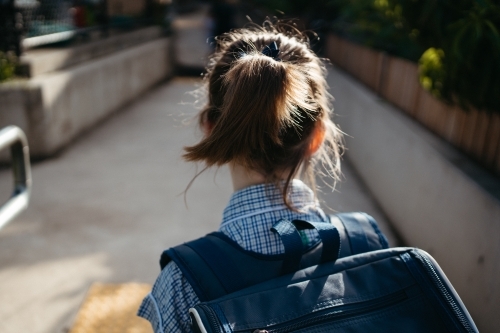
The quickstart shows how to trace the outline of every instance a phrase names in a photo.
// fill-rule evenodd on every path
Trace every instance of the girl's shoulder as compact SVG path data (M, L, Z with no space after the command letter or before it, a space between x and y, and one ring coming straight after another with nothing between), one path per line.
M138 311L137 315L149 321L156 333L171 332L190 332L190 327L189 308L194 306L199 303L199 299L191 286L183 275L181 271L174 262L170 262L161 272L154 284L152 290L144 299Z

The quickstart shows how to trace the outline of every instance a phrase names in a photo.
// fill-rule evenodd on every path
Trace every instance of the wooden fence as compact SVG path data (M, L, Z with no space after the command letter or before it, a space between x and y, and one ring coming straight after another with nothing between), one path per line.
M442 102L434 97L421 87L418 78L418 68L416 64L407 60L395 57L351 42L331 34L327 37L327 55L333 63L350 73L382 97L424 125L430 130L462 151L496 175L500 175L500 115L473 110L467 112L456 106L451 106Z

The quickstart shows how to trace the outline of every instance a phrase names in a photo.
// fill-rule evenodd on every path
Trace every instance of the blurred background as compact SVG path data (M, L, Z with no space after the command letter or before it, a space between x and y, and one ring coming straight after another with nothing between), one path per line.
M433 254L456 289L482 332L497 332L500 321L500 180L500 4L493 0L211 0L0 0L0 129L11 124L20 127L28 138L33 183L29 208L0 230L0 332L150 332L149 324L133 314L159 272L158 259L162 250L217 229L232 189L226 168L204 172L185 193L186 186L201 168L181 161L182 149L202 137L194 118L203 101L201 74L212 50L215 36L253 21L261 25L266 19L292 19L298 29L308 31L312 50L325 59L335 113L334 120L346 134L346 150L343 161L343 180L334 191L323 185L319 197L329 212L366 211L379 221L392 246L416 246ZM7 202L13 183L10 156L6 150L0 154L0 195Z

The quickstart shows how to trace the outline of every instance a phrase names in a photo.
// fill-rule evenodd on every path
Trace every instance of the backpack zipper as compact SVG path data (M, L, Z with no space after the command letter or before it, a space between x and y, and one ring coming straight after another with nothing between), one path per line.
M337 320L367 313L380 309L382 307L398 303L408 298L404 290L380 298L360 303L344 305L335 307L332 309L321 311L321 313L315 314L306 318L299 319L292 323L285 324L281 324L272 329L272 327L254 330L253 333L282 333L297 330L306 327L320 324L334 319Z
M204 311L207 316L209 320L210 325L214 330L216 332L223 332L220 325L214 310L210 307L209 306L202 304L197 305Z
M415 256L421 263L423 265L435 286L445 299L450 306L453 313L457 318L467 332L471 332L472 333L476 332L470 325L469 321L466 318L462 310L455 301L453 297L452 297L442 281L441 277L435 269L433 265L428 258L424 256L419 253L414 252Z

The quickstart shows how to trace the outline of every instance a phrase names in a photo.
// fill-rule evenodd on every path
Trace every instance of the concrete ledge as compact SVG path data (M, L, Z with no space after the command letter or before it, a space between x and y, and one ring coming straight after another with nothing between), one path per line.
M461 297L482 332L495 332L500 326L500 284L497 279L500 274L500 202L458 167L466 159L407 117L348 76L336 70L331 70L329 81L335 99L336 121L348 135L346 139L348 157L407 245L421 248L432 254L440 264Z
M71 47L51 48L36 49L25 52L21 57L21 63L24 67L29 77L35 77L42 74L67 68L87 61L123 50L161 37L162 32L160 27L155 26L116 35L94 41Z
M38 76L28 81L0 85L0 127L12 124L21 127L27 135L30 146L31 155L35 157L47 157L61 149L83 131L136 97L155 84L168 77L173 72L170 62L170 39L162 38L62 70Z
M37 146L39 144L38 140L34 140L34 136L31 134L31 130L37 122L43 118L42 96L40 87L28 81L18 81L5 83L0 85L0 128L10 125L15 125L21 128L27 136L30 147L30 152L40 150ZM4 151L0 153L0 161L4 162L10 159L10 155L8 151Z

